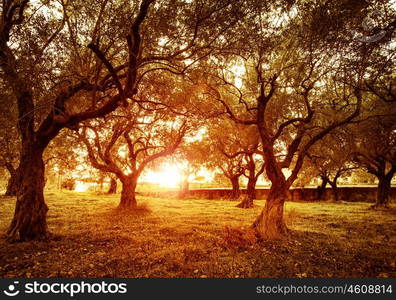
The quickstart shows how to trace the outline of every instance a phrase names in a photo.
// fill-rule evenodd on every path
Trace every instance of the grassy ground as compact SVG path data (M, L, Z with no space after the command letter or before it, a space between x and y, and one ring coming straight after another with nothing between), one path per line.
M253 235L243 229L248 227L260 211L265 201L256 201L257 207L247 210L236 208L234 202L219 200L190 200L139 198L141 209L134 213L122 213L116 210L118 196L114 196L67 192L48 192L46 197L49 208L48 223L50 231L56 235L48 242L39 242L8 244L0 237L0 277L237 277L396 277L396 206L386 211L368 210L369 203L286 203L286 220L292 234L282 241L256 241ZM0 201L0 232L5 231L11 219L15 199L2 197Z

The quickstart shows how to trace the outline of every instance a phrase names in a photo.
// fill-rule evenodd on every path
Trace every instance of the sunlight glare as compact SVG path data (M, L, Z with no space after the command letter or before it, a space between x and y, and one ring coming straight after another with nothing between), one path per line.
M234 82L234 83L237 88L241 88L243 85L243 76L246 72L244 65L240 64L235 64L231 69L231 70L235 77Z
M76 181L75 190L74 188L75 192L86 192L88 189L88 185L83 182L79 181Z
M157 184L163 187L174 188L178 186L180 181L180 174L179 170L175 165L167 164L160 169L161 170L155 171L149 170L146 174L142 176L142 181L144 181L152 183Z

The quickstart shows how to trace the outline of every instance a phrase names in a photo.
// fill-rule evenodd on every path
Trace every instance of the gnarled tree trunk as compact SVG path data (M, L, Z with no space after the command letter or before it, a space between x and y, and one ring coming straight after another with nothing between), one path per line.
M249 179L247 186L247 193L251 199L256 199L256 184L257 180L254 176L250 178Z
M115 194L117 189L117 182L115 178L111 178L110 181L110 185L109 189L107 193L110 194Z
M240 193L239 176L233 176L235 177L231 177L230 179L232 186L232 190L230 195L230 199L233 200L235 200L239 198L241 193Z
M254 198L249 194L247 193L242 196L242 201L235 207L244 208L252 208L254 203L253 202Z
M16 176L14 174L12 175L11 175L8 181L6 191L4 195L7 196L16 196L17 190Z
M288 189L279 185L275 186L273 185L271 188L263 210L257 218L253 224L253 227L256 231L260 237L267 239L277 239L281 238L287 234L288 230L284 221L283 215L284 203L288 197Z
M320 186L318 186L317 191L317 200L323 200L323 198L326 188L326 186L328 182L328 178L321 176L321 179L322 181Z
M189 189L189 175L183 174L182 173L180 184L180 188L178 196L179 199L183 199L187 196Z
M45 166L42 157L44 148L32 145L29 149L25 149L24 153L22 154L19 168L24 171L20 173L20 185L17 194L17 201L13 219L7 233L9 239L23 241L37 239L42 239L47 237L47 231L46 216L48 209L44 201L44 197L43 193L45 184L44 177Z
M10 175L10 177L8 181L6 190L5 195L6 196L16 196L17 194L18 187L20 184L20 177L17 175L19 174L18 169L14 169L14 167L10 165L11 166L7 166L7 170L9 171Z
M379 180L377 190L376 202L373 206L373 208L382 207L387 207L388 203L389 203L389 199L391 188L391 181L392 177L390 176L382 176L378 178Z
M338 189L336 181L332 181L334 182L329 182L332 189L333 199L334 201L338 201L339 200Z
M125 176L125 177L121 179L122 185L121 197L120 202L118 207L122 209L136 209L137 207L136 195L137 177L135 176Z
M248 182L247 187L246 195L243 197L242 202L237 205L237 207L242 208L252 208L254 204L253 202L256 197L256 190L255 188L257 179L253 177L250 177Z

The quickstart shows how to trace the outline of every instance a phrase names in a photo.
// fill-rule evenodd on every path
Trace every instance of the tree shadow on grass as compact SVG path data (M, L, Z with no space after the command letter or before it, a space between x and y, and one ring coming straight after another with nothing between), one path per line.
M131 208L129 209L117 207L112 207L103 212L101 212L97 214L97 218L102 218L107 221L110 219L110 220L114 221L118 221L118 220L126 217L131 218L137 218L147 216L151 214L153 210L149 207L147 203L141 203L135 208Z

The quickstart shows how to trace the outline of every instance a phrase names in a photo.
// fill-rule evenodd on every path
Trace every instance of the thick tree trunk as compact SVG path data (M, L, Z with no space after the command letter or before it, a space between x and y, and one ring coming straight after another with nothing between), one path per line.
M18 169L16 171L13 167L7 168L9 170L10 176L9 180L8 180L5 196L15 196L17 195L18 187L20 184L20 177L17 175L19 174Z
M277 239L281 238L287 234L288 230L284 221L283 214L284 203L288 196L288 189L279 185L276 187L273 185L270 190L265 206L263 210L254 223L253 227L261 238L268 239Z
M317 194L317 200L323 200L323 198L326 188L327 182L328 184L328 179L324 177L321 177L322 181L321 185L319 187L318 185Z
M256 188L255 190L256 182L257 180L254 178L249 178L246 194L243 198L241 203L238 204L237 207L242 208L252 208L254 204L253 202L256 197Z
M127 176L129 177L124 178L121 180L122 184L121 199L118 207L122 209L136 209L137 207L136 194L137 178L132 176Z
M103 189L104 181L104 177L102 176L101 175L98 181L99 181L99 189L102 193Z
M250 177L247 186L247 196L248 194L251 199L256 199L256 185L257 179L253 177L251 179Z
M33 146L34 147L30 147L30 151L25 151L21 157L19 169L21 170L20 175L20 185L17 192L17 201L13 219L7 233L9 239L22 241L38 239L42 239L47 237L47 231L46 216L48 209L44 201L44 197L43 193L44 187L44 176L45 166L42 158L43 150Z
M183 199L187 196L189 189L189 184L188 177L182 176L180 184L180 190L178 196L179 199Z
M110 185L109 189L107 193L110 194L115 194L117 189L117 182L115 178L111 178L110 181Z
M373 208L382 207L387 207L387 206L389 202L389 197L391 189L391 181L392 177L388 176L382 176L378 178L379 180L377 189L377 193L376 202L373 206Z
M233 200L235 200L239 198L240 196L240 189L239 180L239 176L233 176L235 177L231 177L230 179L232 186L232 190L230 195L230 199Z
M254 198L250 194L246 193L248 194L243 195L242 200L237 206L237 207L242 208L253 208L253 202Z
M334 201L338 201L339 199L338 190L337 183L333 181L334 182L330 182L331 187L332 189L333 199Z

